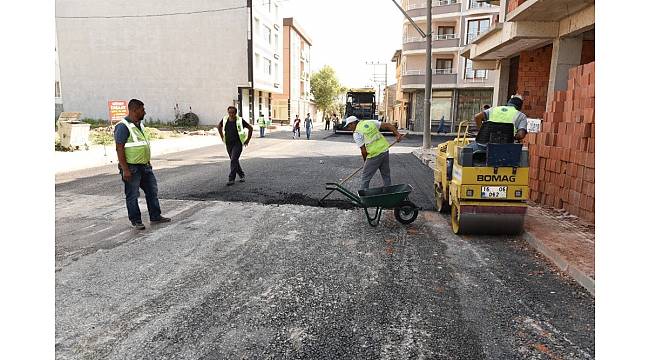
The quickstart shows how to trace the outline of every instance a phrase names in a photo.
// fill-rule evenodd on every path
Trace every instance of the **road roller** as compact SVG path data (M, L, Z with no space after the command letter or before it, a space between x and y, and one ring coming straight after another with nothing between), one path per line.
M459 126L456 138L438 145L434 152L434 186L436 210L440 212L451 212L451 224L454 234L517 234L523 231L524 218L527 209L528 187L528 150L519 143L513 143L511 135L509 141L490 140L484 149L477 150L467 146L475 139L468 138L469 125L467 121L462 121ZM513 132L513 126L505 130Z

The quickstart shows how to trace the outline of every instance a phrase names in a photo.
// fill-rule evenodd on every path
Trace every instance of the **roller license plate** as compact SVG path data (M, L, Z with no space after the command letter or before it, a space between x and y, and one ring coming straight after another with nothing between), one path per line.
M481 189L481 197L484 198L488 198L493 199L491 198L499 199L506 198L507 196L507 186L482 186Z

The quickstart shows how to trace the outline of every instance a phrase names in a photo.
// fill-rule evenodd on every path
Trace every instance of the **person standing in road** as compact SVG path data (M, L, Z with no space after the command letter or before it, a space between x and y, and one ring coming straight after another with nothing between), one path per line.
M330 119L329 115L326 115L325 118L325 130L329 130L330 128Z
M144 192L151 224L170 222L170 218L161 216L161 211L157 195L158 191L157 182L150 163L151 154L149 138L142 123L141 123L146 113L143 102L136 99L131 99L128 104L128 115L115 126L114 133L118 163L118 167L124 186L128 216L132 226L136 229L141 230L145 229L141 216L138 200L140 187Z
M360 149L364 162L364 166L362 174L361 187L362 190L368 189L371 180L378 169L381 174L384 186L391 186L391 181L389 159L389 144L380 131L383 130L391 131L394 135L397 142L401 141L402 136L392 124L375 120L366 120L360 121L354 116L346 117L344 129L353 131L353 138L355 142Z
M445 122L444 115L443 115L440 120L439 126L437 130L438 135L439 134L443 132L444 132L445 128Z
M261 138L265 137L265 129L267 125L267 122L265 118L263 113L260 112L260 114L257 120L257 123L260 129L260 136Z
M229 187L235 183L236 174L240 177L240 182L245 182L245 175L241 167L239 160L244 146L248 146L253 132L253 127L239 116L237 114L237 108L233 106L229 106L227 110L229 114L221 120L217 126L220 136L226 147L230 160L230 171L227 184ZM246 128L248 131L246 134Z
M307 113L307 115L304 121L306 131L307 139L308 140L310 140L313 124L313 121L310 116L310 113Z
M339 124L339 119L337 114L335 113L333 116L333 130L335 131L337 127Z
M293 138L296 139L296 133L298 138L299 136L300 138L300 121L301 121L297 113L293 124Z

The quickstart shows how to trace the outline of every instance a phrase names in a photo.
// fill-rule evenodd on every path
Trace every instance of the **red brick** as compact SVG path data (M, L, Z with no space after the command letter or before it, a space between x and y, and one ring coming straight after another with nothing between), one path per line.
M589 138L588 141L588 147L587 151L590 153L595 153L595 139L593 138Z
M594 123L595 121L595 113L593 108L586 108L582 110L583 112L584 121L587 123Z
M577 169L575 177L578 179L583 179L584 177L585 167L583 166L578 166Z

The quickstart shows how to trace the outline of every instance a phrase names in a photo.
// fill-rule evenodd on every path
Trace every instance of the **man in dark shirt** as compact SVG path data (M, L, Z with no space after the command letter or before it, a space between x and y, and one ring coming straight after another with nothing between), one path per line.
M243 146L247 146L252 136L253 128L250 124L237 115L237 108L231 105L228 109L228 115L221 120L217 127L222 140L225 144L231 162L229 178L227 184L229 186L235 183L236 174L240 176L240 182L245 182L245 175L239 162L239 158L243 150ZM245 140L243 140L245 136L245 129L248 129L248 134Z

